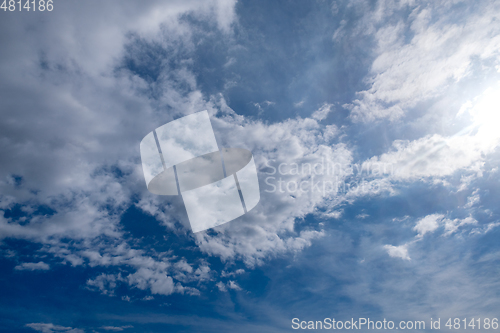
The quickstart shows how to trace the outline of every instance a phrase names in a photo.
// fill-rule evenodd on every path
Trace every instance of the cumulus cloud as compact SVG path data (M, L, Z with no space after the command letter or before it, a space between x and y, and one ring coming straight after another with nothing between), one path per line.
M425 216L425 217L419 220L413 229L414 230L418 232L418 236L422 237L424 235L429 232L433 232L434 231L439 227L439 223L443 220L444 216L445 215L439 214L433 214L431 215Z
M388 245L384 245L384 249L386 250L390 257L399 258L403 259L404 260L411 260L408 253L407 244L398 246Z
M150 289L153 294L160 294L167 295L172 294L175 290L175 286L172 278L164 273L159 272L155 271L145 268L141 268L136 272L128 276L128 280L131 285L143 290Z

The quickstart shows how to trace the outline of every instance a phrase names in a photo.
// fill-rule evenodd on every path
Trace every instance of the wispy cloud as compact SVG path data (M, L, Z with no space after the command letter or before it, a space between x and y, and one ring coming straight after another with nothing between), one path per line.
M85 330L68 327L61 326L59 325L55 325L51 323L29 323L31 324L26 324L25 326L37 331L39 331L43 333L54 333L58 332L65 333L84 333L84 331Z
M37 263L27 262L23 263L14 267L15 270L28 270L32 271L39 270L49 270L50 268L50 266L49 265L41 261Z
M500 49L499 29L497 25L493 24L500 14L498 4L491 2L485 3L467 15L463 23L459 24L449 18L463 15L464 7L454 6L454 2L435 2L422 6L410 1L398 3L390 1L377 3L378 15L366 14L364 24L372 28L365 30L372 34L377 44L370 74L366 79L369 89L358 92L359 98L346 105L354 121L371 121L382 118L393 120L400 118L419 102L442 95L450 82L458 82L470 73L475 59L482 61L496 58ZM403 18L400 11L404 8L410 12L408 17Z

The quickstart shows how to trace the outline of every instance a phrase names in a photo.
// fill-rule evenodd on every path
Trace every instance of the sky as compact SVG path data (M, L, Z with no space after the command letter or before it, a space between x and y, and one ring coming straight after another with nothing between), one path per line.
M0 287L0 332L84 333L103 332L296 332L293 321L353 320L424 321L429 332L431 318L441 320L441 331L449 318L482 320L484 333L484 323L500 314L500 211L497 204L500 197L500 2L492 1L444 0L440 1L388 0L304 1L162 0L134 1L54 0L52 11L0 10ZM245 148L253 153L259 179L260 203L246 214L230 222L202 232L192 233L182 197L154 195L147 190L141 165L140 142L149 132L171 121L207 109L219 148Z

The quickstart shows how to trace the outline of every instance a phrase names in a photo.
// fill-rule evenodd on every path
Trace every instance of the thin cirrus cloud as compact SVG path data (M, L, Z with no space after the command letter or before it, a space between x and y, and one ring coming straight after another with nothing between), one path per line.
M30 323L25 325L25 326L37 331L44 333L53 333L57 332L72 333L84 333L84 330L76 328L67 327L59 325L55 325L51 323Z
M491 2L479 6L461 22L450 21L450 17L461 14L464 8L451 2L437 3L431 2L418 7L409 2L397 3L391 1L378 4L381 17L367 15L366 25L379 26L381 21L395 19L397 23L384 25L378 29L367 29L372 34L378 47L374 50L375 58L371 66L371 72L366 79L369 89L358 92L359 98L344 106L351 110L351 117L356 121L371 121L382 118L394 120L402 117L418 103L433 98L442 96L451 83L456 83L472 73L471 69L475 61L484 62L497 59L500 48L499 29L495 22L500 14L499 5ZM398 19L398 11L411 9L411 14L407 20ZM441 14L448 11L447 15Z

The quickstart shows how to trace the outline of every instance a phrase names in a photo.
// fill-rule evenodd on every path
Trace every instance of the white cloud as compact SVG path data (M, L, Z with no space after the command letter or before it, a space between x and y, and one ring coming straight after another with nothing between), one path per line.
M23 177L23 187L0 181L2 205L8 198L15 198L17 203L30 201L56 208L57 215L23 227L14 223L1 223L0 229L2 237L19 237L39 240L48 237L91 238L101 234L119 236L114 218L100 206L112 206L115 211L129 204L131 191L137 190L142 183L137 162L136 143L160 121L154 113L148 96L138 92L147 87L147 81L120 68L124 57L134 57L134 37L144 42L157 42L164 48L189 51L193 28L182 19L182 15L191 14L212 22L224 29L228 29L234 17L234 1L171 1L167 2L154 1L139 5L131 1L121 2L119 7L109 3L109 10L91 11L92 5L76 2L72 8L63 3L50 20L37 21L37 31L30 31L32 20L14 19L3 20L1 25L14 27L8 41L8 52L2 52L0 72L4 83L9 89L9 100L3 99L0 155L2 159L0 174L7 175L17 174ZM183 98L169 79L173 76L180 82L193 86L193 75L187 72L186 66L178 66L175 71L169 71L162 101L189 111L198 109L199 92L194 89L193 94ZM124 182L117 180L109 170L111 164L126 172ZM107 171L96 172L107 166ZM29 101L21 96L30 95ZM32 33L19 35L28 30ZM194 103L187 108L186 103Z
M188 264L185 260L180 260L174 264L174 267L180 271L187 272L187 273L191 273L193 270L192 266Z
M458 230L458 228L468 224L473 225L479 224L478 223L478 221L470 216L469 217L462 219L456 219L452 220L446 219L444 220L444 224L446 232L445 232L444 236L448 236L454 233Z
M500 222L493 222L495 223L491 223L487 224L486 229L485 227L484 233L486 233L493 229L494 228L498 226L500 226Z
M472 235L477 234L485 234L497 227L500 226L500 222L493 222L477 228L474 228L471 232Z
M338 219L341 218L342 214L343 214L343 210L338 210L327 213L323 213L322 212L321 217L328 218Z
M280 180L292 183L311 179L311 174L292 175L288 172L283 173L268 171L259 173L262 198L258 206L246 215L237 221L214 228L215 234L201 233L194 235L201 250L211 255L217 255L223 260L243 259L250 266L261 263L263 259L291 251L295 251L310 245L310 241L322 235L321 231L296 234L289 234L294 228L294 221L308 213L314 212L315 208L324 204L329 197L337 195L335 190L323 196L323 193L281 192L277 190L271 194L273 187L266 185L266 180L276 183ZM235 115L231 109L224 109L226 103L222 100L215 100L225 113L223 117L213 118L212 123L222 146L234 146L245 147L253 152L258 169L262 170L271 164L275 169L282 163L306 163L313 164L323 162L349 164L352 158L350 151L342 144L325 146L322 131L325 127L312 118L288 120L282 123L267 125L259 121L251 121ZM155 199L147 197L138 204L159 217ZM330 180L326 174L317 176L318 180ZM291 235L282 238L285 233ZM279 146L279 150L274 149Z
M227 290L226 285L221 281L220 281L215 285L218 287L219 291L226 292Z
M176 287L172 278L165 273L160 272L145 268L140 268L138 271L132 274L127 277L129 284L138 288L142 290L150 289L152 294L170 295L176 291Z
M411 242L411 261L402 261L393 263L403 269L389 270L385 267L375 263L368 268L370 275L365 267L370 264L369 258L361 265L355 268L354 274L342 275L345 267L334 267L338 257L334 257L324 265L330 269L328 276L346 276L354 281L342 290L352 299L361 302L373 302L385 316L390 315L403 318L410 313L417 317L454 317L453 313L460 313L464 316L470 313L488 313L495 314L491 304L497 304L497 295L491 292L492 288L498 288L498 275L488 270L498 259L499 252L494 250L481 252L471 256L470 242L460 241L461 246L457 248L457 241L446 238L433 243L431 251L427 242ZM418 302L414 303L416 293L418 297ZM450 304L455 304L451 309L446 307ZM380 246L376 242L373 246ZM371 246L368 251L373 252Z
M243 269L237 269L236 271L232 272L222 271L221 273L221 277L230 277L239 275L245 273L245 270Z
M444 217L444 215L440 214L431 214L419 220L413 229L414 230L418 232L418 236L421 237L426 234L426 233L435 231L439 226Z
M312 118L317 120L320 121L325 119L332 110L333 106L333 104L329 104L325 103L317 110L312 114Z
M28 270L32 271L39 270L49 270L50 268L50 266L49 265L41 261L37 263L27 262L23 263L14 267L15 270Z
M124 326L117 327L113 326L103 326L100 328L109 331L114 331L118 332L128 328L132 328L134 326L128 325Z
M124 59L148 61L136 53L142 49L137 43L150 43L173 52L186 52L185 59L193 52L192 36L197 28L188 23L184 16L191 15L217 27L225 34L231 34L231 27L235 20L234 1L153 1L139 5L132 1L123 1L118 7L108 2L96 13L88 3L61 4L49 21L36 16L28 20L9 18L0 22L1 27L12 27L6 51L1 54L0 74L9 99L1 99L2 123L0 127L0 176L0 209L9 209L18 204L28 207L47 206L54 210L54 214L32 216L34 209L25 212L29 215L18 221L0 214L0 238L10 237L30 240L43 245L43 250L72 265L109 266L128 266L136 271L128 275L103 274L87 281L87 286L111 296L118 283L125 283L138 288L145 288L156 294L169 294L173 292L200 293L195 289L174 282L172 276L179 272L183 274L182 281L195 282L207 279L211 270L205 265L195 266L182 260L174 267L167 261L167 255L134 250L123 240L124 232L120 223L121 215L132 203L134 193L146 196L137 149L141 138L159 124L169 121L175 115L156 112L166 106L189 113L203 109L206 103L185 63L157 78L161 93L154 99L143 91L153 87L144 79L122 68ZM188 231L174 227L172 215L166 210L167 202L153 208L160 219L175 232L184 234ZM46 263L21 263L16 270L50 269ZM64 238L72 240L72 246L59 241ZM17 181L12 174L21 175L22 181ZM185 85L191 90L187 92L178 87ZM114 169L118 169L122 176L114 175ZM36 31L28 28L37 23Z
M227 285L228 287L229 288L233 290L237 290L238 291L243 289L235 282L231 280L230 280Z
M23 238L44 244L44 250L65 262L96 267L126 266L133 269L129 275L103 274L89 280L86 285L110 296L119 282L160 295L183 293L195 295L200 292L188 284L211 281L217 276L208 265L190 263L172 253L160 254L146 250L136 250L123 239L124 231L120 223L121 214L132 204L131 197L138 195L137 207L154 217L175 237L192 237L204 255L220 257L222 261L243 260L248 267L262 264L266 259L307 248L315 239L326 236L320 225L301 231L295 221L327 207L326 218L340 218L339 203L360 197L351 191L346 196L333 190L329 193L267 192L266 177L274 177L288 183L310 181L312 174L266 174L266 164L270 163L277 168L280 163L314 164L325 161L349 166L353 160L352 148L346 143L330 143L343 129L321 123L334 108L326 103L309 118L299 118L271 124L237 115L221 96L204 97L187 65L193 53L193 27L178 17L187 13L206 18L228 34L234 19L234 2L223 1L207 5L196 2L153 2L145 8L131 3L111 18L98 15L95 26L86 30L89 12L84 11L77 17L58 17L40 28L39 37L50 38L40 45L37 41L19 38L9 54L3 54L1 72L6 79L12 99L2 103L25 103L3 113L4 124L17 124L12 128L0 126L4 141L0 141L1 175L23 175L23 184L17 188L12 179L0 182L0 207L6 209L18 203L33 202L53 207L56 212L50 216L29 217L28 222L22 224L0 215L0 234L4 237ZM149 194L145 189L138 153L138 144L146 133L177 116L208 109L221 147L245 147L252 151L259 169L262 198L258 206L242 218L216 228L209 233L190 234L184 210L177 202ZM416 141L396 143L395 150L374 158L378 161L393 163L403 170L398 179L448 175L456 169L470 167L481 155L467 137L460 139L429 136ZM150 43L173 52L183 60L174 70L160 68L157 82L152 83L118 66L124 55L135 61L146 61L139 51ZM378 33L381 48L387 51L396 42L401 26L396 25ZM56 29L63 21L75 19L74 30ZM19 55L28 66L12 68L7 64L17 64ZM63 238L74 240L73 249L58 241ZM317 181L331 181L331 176L317 174ZM118 167L123 174L119 178L113 173L112 166ZM27 81L19 79L17 73L33 78ZM80 31L85 31L87 37L82 42ZM451 160L451 167L441 162ZM382 188L391 189L387 181ZM386 63L379 61L378 70ZM151 90L154 98L144 93ZM33 96L28 100L18 96ZM437 163L427 163L433 157ZM347 171L338 180L343 181Z
M407 244L398 246L388 245L384 245L384 249L386 250L390 257L399 258L403 259L404 260L411 260L408 253Z
M411 181L447 177L459 170L468 171L475 171L481 168L486 154L492 152L496 145L496 140L486 144L477 136L461 135L446 137L436 134L423 137L412 141L402 140L398 140L394 141L392 151L383 154L379 156L373 157L363 163L364 166L381 164L392 171L386 176L393 180L400 180Z
M166 253L157 253L153 251L148 253L144 250L136 250L131 248L129 244L122 240L118 240L114 243L105 242L88 244L89 249L73 250L70 255L79 258L92 267L128 267L132 269L132 273L107 274L103 273L94 278L87 281L87 288L100 291L103 295L114 296L118 284L125 284L143 290L149 291L153 294L166 295L174 293L185 293L189 295L199 295L199 290L182 284L206 282L212 280L213 273L208 264L201 262L196 266L189 263L184 259L177 260ZM45 251L53 253L57 257L65 258L68 252L65 248L57 248L61 244L55 244Z
M217 18L214 22L227 34L235 20L234 2L214 2L207 5L197 2L153 2L152 7L130 4L126 7L127 15L120 12L110 18L99 13L94 27L84 24L91 14L86 12L60 19L78 21L74 29L56 31L57 23L41 29L40 36L52 38L45 48L33 41L20 38L15 46L24 52L2 51L0 73L6 77L20 69L8 67L18 55L22 55L23 74L19 79L11 77L6 92L14 96L8 103L28 95L32 97L5 114L4 121L14 127L1 127L0 156L4 162L0 167L0 174L7 174L6 181L0 181L0 208L7 209L15 204L35 201L57 209L53 216L29 217L25 224L0 216L0 235L42 242L44 251L74 265L87 265L106 269L127 267L132 273L102 274L88 280L87 286L111 296L120 282L156 295L169 295L173 293L200 294L199 290L188 285L214 281L217 275L205 262L189 262L173 253L156 253L147 249L136 250L123 239L124 231L119 216L132 202L129 198L138 195L137 207L155 217L173 237L193 237L204 255L220 257L224 262L242 258L249 268L287 252L301 251L326 234L321 224L302 231L296 221L327 208L322 217L339 219L342 214L338 203L360 197L352 191L345 196L335 192L325 195L318 193L264 192L260 205L244 218L217 228L206 234L191 235L182 209L177 204L146 192L138 160L137 144L145 133L179 115L209 108L220 145L245 147L253 150L260 172L261 190L265 191L266 161L277 167L281 163L319 163L323 159L344 164L353 163L353 153L350 144L331 144L330 140L343 131L335 126L321 124L332 108L326 104L309 118L289 120L272 124L246 119L230 110L223 98L212 96L206 101L188 67L181 65L173 71L163 69L154 85L125 70L114 71L116 62L123 54L144 47L135 45L126 35L138 34L140 40L151 41L174 52L187 51L183 61L189 62L192 55L191 26L176 17L186 13ZM377 41L377 57L368 80L370 86L351 106L353 119L360 120L401 117L413 104L440 94L437 83L461 80L467 73L475 47L462 42L456 43L458 27L435 25L424 8L417 12L411 27L416 33L411 44L401 47L405 26L396 21L380 29L374 29L386 14L406 6L405 2L382 1L377 6L371 30ZM484 145L476 135L449 137L442 135L429 135L413 141L396 141L392 150L368 161L388 163L396 167L397 173L389 175L381 187L391 191L390 181L408 181L453 175L456 170L465 169L472 172L481 168L482 155L491 151L493 144ZM478 223L472 218L450 220L437 213L417 221L415 228L419 238L444 226L444 235L451 235L462 227ZM470 41L477 22L479 46L491 46L491 55L495 52L496 40L486 41L485 36L497 28L487 24L493 13L481 22L479 14L464 26L465 42ZM409 261L408 244L383 246L389 256ZM49 324L27 324L31 328L44 332L83 332L77 329ZM219 291L242 290L233 280L215 283ZM285 182L298 182L310 179L310 175L287 175L281 175ZM23 175L23 185L17 188L12 172ZM109 167L117 165L125 176L115 177ZM459 51L456 57L445 54L447 42L452 46L451 52ZM243 270L222 273L221 277L233 278ZM491 223L477 230L487 232L500 224ZM71 248L58 240L63 238L72 239ZM155 96L152 101L143 93L150 90ZM42 60L49 70L42 70L38 65ZM90 34L82 41L80 30ZM23 31L8 21L14 31ZM374 293L364 292L364 301ZM136 61L141 55L127 54ZM488 57L487 49L478 57ZM425 44L436 44L428 51ZM319 176L320 181L330 177Z
M87 285L90 287L96 288L100 290L102 294L107 295L113 296L115 290L117 286L117 283L124 280L120 274L116 275L110 274L106 274L102 273L101 275L92 280L92 279L87 280Z
M392 219L393 222L402 222L407 220L411 217L408 215L406 215L400 218L396 218L398 217Z
M435 232L439 227L444 227L444 232L442 236L449 236L455 233L461 227L468 225L475 225L479 222L471 216L461 219L456 218L452 220L447 218L442 214L430 214L418 220L413 230L418 232L418 235L415 237L417 241L421 239L426 234Z
M101 10L97 12L91 9L99 2L83 3L61 3L49 21L43 19L41 15L28 20L8 18L3 22L8 26L15 27L11 33L12 39L9 46L9 52L4 52L2 58L19 57L22 61L15 63L29 63L32 56L37 56L41 50L45 55L45 60L55 60L61 65L71 67L63 69L82 70L86 74L94 74L99 75L110 69L116 59L121 56L129 33L136 33L146 38L152 38L162 29L169 32L171 40L188 37L192 30L179 19L183 15L190 14L215 24L226 33L230 33L230 27L236 18L234 10L235 1L229 0L199 1L195 0L181 1L177 0L166 2L156 0L140 5L132 1L121 1L118 7L115 2L110 2L100 5ZM25 29L31 22L36 22L38 29L28 34L22 34ZM16 41L16 37L21 37L24 42ZM20 69L16 66L12 71ZM34 53L25 52L29 50Z
M68 327L61 326L59 325L55 325L51 323L29 323L31 324L26 324L25 326L37 331L39 331L43 333L84 333L84 330Z
M302 100L301 101L294 103L294 107L298 107L297 108L301 107L304 103L306 101Z
M388 2L382 1L378 3L379 17L368 11L363 19L364 25L363 34L367 33L373 35L378 47L374 50L376 57L372 64L371 71L366 80L370 88L358 92L358 98L344 107L350 108L352 118L356 121L372 121L379 118L398 119L419 102L442 95L449 83L459 81L469 74L475 57L481 60L498 57L500 47L500 28L495 24L500 14L500 6L494 2L483 3L480 7L470 11L462 23L450 23L449 18L461 14L451 2L440 1L430 2L424 5L400 2L399 9L393 2L391 10L387 10ZM404 7L412 12L404 22L398 10ZM412 39L407 42L408 34Z
M221 282L223 281L219 281L216 285L221 292L227 292L228 290L229 289L239 291L243 289L235 282L236 281L230 280L226 283Z
M467 202L464 207L466 208L470 208L480 202L479 189L477 189L467 198Z
M487 161L492 157L500 143L500 133L495 128L497 113L494 106L498 104L498 94L494 94L500 90L500 85L498 83L471 100L467 107L462 113L468 112L473 119L472 123L461 131L453 135L446 136L438 134L431 134L412 140L394 140L391 149L381 155L372 157L364 161L361 165L361 170L371 170L365 174L367 181L373 182L379 180L384 182L384 188L391 192L402 182L424 181L430 184L441 184L447 187L454 187L449 181L455 176L460 176L460 183L456 188L456 192L467 190L474 180L481 178L486 170ZM478 204L480 199L479 194L475 191L463 208L469 209Z

